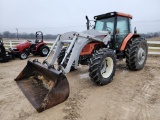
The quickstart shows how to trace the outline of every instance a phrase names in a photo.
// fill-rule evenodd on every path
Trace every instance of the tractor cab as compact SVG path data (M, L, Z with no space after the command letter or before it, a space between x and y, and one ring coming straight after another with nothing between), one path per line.
M95 24L94 29L100 31L109 31L111 35L111 39L110 48L114 49L119 50L123 41L127 36L130 32L131 34L131 25L130 21L132 18L132 16L131 15L118 12L109 12L111 13L101 14L103 15L98 15L94 17L95 20Z

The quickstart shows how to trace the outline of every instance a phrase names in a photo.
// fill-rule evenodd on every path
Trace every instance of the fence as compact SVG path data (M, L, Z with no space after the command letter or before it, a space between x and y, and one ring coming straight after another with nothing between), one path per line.
M147 41L148 45L148 50L149 52L147 53L155 55L160 55L160 41Z
M4 45L6 49L8 49L16 45L17 44L24 42L26 40L13 40L9 41L7 40L2 41L4 42ZM47 43L48 47L50 47L51 48L54 42L55 41L45 41L43 42ZM31 39L30 41L32 41Z
M148 54L155 55L160 55L160 41L147 41L148 45L148 52L149 50ZM6 49L10 48L19 43L24 42L24 40L14 40L10 41L4 41L4 45ZM51 47L54 42L55 41L45 41L50 48L51 48Z

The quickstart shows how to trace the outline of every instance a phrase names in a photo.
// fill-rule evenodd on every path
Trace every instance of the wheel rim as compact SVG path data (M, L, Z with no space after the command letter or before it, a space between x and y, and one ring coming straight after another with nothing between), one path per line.
M144 49L140 48L138 51L138 62L139 64L143 64L145 60L146 56Z
M43 50L42 48L42 52L44 55L48 54L48 50L49 49L45 48Z
M105 59L101 65L101 74L104 78L108 78L111 74L113 70L113 62L112 58L109 57L105 58Z
M22 53L21 56L22 59L26 59L27 58L27 54L26 53Z

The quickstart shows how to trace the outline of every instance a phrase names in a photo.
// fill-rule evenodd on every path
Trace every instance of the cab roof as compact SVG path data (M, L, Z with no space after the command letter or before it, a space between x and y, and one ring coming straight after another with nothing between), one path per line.
M126 17L132 19L132 15L120 12L110 12L108 13L95 16L94 15L94 19L100 19L112 17L119 16Z

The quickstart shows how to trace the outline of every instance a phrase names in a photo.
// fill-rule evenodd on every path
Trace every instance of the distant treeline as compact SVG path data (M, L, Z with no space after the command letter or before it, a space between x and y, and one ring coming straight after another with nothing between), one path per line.
M12 39L16 38L23 39L35 39L36 36L35 33L28 33L30 34L26 33L19 33L17 37L17 33L11 33L8 31L4 31L6 32L0 33L0 37L4 38L8 38ZM58 36L57 35L47 34L45 36L44 34L44 39L54 39Z
M152 32L145 34L141 34L142 37L149 38L160 37L160 32Z
M31 34L25 33L19 33L17 37L17 33L11 33L8 31L4 31L6 32L0 33L0 37L4 38L8 38L12 39L16 38L23 39L35 39L35 33L29 33ZM152 32L145 34L141 34L141 36L147 38L160 37L160 32ZM47 34L45 36L44 34L44 39L54 39L58 36L57 35Z

